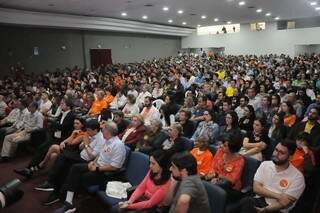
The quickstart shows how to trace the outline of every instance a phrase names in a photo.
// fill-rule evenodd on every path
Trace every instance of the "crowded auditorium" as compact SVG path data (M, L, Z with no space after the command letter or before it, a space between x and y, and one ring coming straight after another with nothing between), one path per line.
M298 0L245 0L155 1L145 0L139 1L93 0L89 3L79 0L65 1L59 0L29 1L14 0L0 2L0 170L0 213L22 212L43 213L99 212L122 213L129 212L164 213L320 213L320 108L320 36L320 1Z

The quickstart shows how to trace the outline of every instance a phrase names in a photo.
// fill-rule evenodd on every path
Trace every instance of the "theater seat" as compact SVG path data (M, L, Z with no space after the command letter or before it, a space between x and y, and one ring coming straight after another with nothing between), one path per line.
M205 181L203 181L203 183L204 185L208 196L211 213L223 213L225 212L226 196L226 192L221 188L220 187Z
M254 176L257 170L260 165L260 161L257 160L251 157L245 156L244 157L245 163L243 173L241 179L242 187L241 192L246 195L248 195L252 192L253 188L253 182ZM226 212L228 213L237 212L239 208L240 204L240 202L233 202L235 203L231 203L226 206Z
M131 152L129 158L127 167L125 171L125 180L122 180L128 182L133 186L139 185L142 180L143 180L149 169L149 156L139 152ZM117 204L119 202L124 200L114 198L107 196L105 191L98 191L98 196L103 202L109 206L113 206Z

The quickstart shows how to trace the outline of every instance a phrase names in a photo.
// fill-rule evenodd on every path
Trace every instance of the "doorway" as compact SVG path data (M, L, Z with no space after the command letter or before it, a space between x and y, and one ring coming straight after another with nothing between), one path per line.
M91 69L92 68L96 68L100 66L104 66L110 64L112 64L111 49L90 49Z

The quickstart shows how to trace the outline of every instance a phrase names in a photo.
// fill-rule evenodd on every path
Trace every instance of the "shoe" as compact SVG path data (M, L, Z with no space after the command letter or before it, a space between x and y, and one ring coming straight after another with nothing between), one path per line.
M51 193L48 197L46 201L42 203L44 204L42 205L48 206L53 204L59 201L59 196L55 193Z
M11 159L8 157L0 157L0 163L5 163L9 161Z
M47 191L52 191L54 190L53 185L54 184L49 183L51 182L46 181L45 182L41 184L34 188L34 190L41 191L45 191L49 192Z
M72 213L76 211L76 209L74 205L70 204L70 203L65 201L62 207L58 209L55 211L53 212L56 213Z
M20 175L25 177L26 178L30 179L33 175L33 173L30 169L26 168L25 168L21 170L18 170L14 169L14 172Z

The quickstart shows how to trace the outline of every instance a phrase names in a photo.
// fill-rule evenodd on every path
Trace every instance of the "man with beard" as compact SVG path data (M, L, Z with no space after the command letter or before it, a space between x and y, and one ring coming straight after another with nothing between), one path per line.
M320 117L320 108L318 107L314 107L309 112L307 121L302 121L294 126L288 136L291 140L295 140L296 138L301 132L305 132L309 134L311 139L310 147L315 153L317 161L315 162L319 162L320 158L320 143L318 142L320 135L320 125L318 121Z
M293 141L286 140L279 143L275 148L272 157L272 161L266 161L262 162L255 175L253 188L255 193L261 197L257 198L246 198L252 202L247 202L247 206L242 206L242 212L248 213L255 212L261 213L266 212L288 212L292 209L304 190L305 186L305 182L303 174L291 164L289 160L295 149L295 145Z
M159 119L160 119L160 113L158 109L152 105L152 100L151 96L147 96L146 98L145 96L144 107L141 113L141 114L144 119L144 122L146 126L148 126L150 125L152 120Z
M195 212L208 213L210 212L210 208L208 199L206 191L202 183L200 178L197 174L197 162L195 158L191 154L187 152L179 153L173 155L171 160L172 166L171 164L170 171L172 172L172 176L177 182L173 184L169 193L168 192L167 200L171 205L169 213L180 212L187 212L191 213Z

